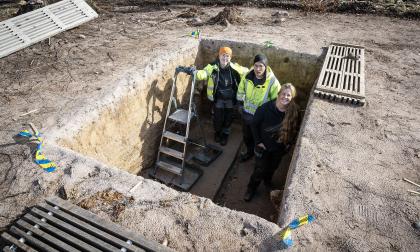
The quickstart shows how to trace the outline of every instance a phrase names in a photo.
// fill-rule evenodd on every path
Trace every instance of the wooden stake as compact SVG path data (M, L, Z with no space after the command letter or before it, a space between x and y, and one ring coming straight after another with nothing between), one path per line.
M29 123L28 125L30 126L32 130L35 135L38 135L39 132L38 131L34 125L33 123Z
M415 194L420 195L420 192L411 190L406 190L409 192Z
M11 118L15 121L17 120L17 118L30 114L38 111L40 109L36 109L29 111L20 115L15 118Z
M33 110L32 110L18 116L19 117L27 115L38 111L40 109L35 109Z
M420 188L420 185L416 183L405 178L403 178L403 180L412 184Z
M129 190L129 193L133 193L138 187L139 185L143 183L143 181L141 181L137 183L133 188Z

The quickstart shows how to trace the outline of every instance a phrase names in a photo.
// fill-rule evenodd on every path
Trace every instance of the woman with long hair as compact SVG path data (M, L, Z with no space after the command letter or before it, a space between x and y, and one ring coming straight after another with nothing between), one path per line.
M248 184L247 191L244 197L245 202L251 200L262 180L266 186L271 186L271 179L282 158L288 151L296 136L298 128L298 107L294 100L297 94L295 88L290 82L281 86L276 100L270 101L264 104L256 110L251 127L254 139L256 144L255 149L256 154L254 171Z

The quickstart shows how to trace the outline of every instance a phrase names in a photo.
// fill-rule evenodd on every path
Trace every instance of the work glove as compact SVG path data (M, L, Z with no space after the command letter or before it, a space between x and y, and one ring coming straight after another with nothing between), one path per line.
M196 70L195 66L186 67L184 66L177 66L175 72L176 70L176 74L177 73L183 72L190 75L195 75L193 74L197 71Z
M194 74L196 71L196 67L194 66L189 66L191 67L187 67L185 70L185 74L186 73L190 75L194 75Z

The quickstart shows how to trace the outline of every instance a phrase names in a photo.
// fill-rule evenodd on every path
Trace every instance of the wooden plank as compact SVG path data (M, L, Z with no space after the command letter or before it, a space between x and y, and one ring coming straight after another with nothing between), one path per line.
M43 10L44 13L52 20L53 20L54 23L58 25L60 29L64 29L65 26L62 21L47 8Z
M25 243L32 246L33 247L40 249L44 251L51 252L60 252L45 243L41 241L35 237L29 234L15 226L11 226L10 231L21 237L25 239Z
M64 232L61 230L45 222L44 222L30 214L26 214L23 218L33 223L37 224L45 230L57 237L69 243L73 246L77 247L77 248L85 251L100 252L102 251L98 249L73 236Z
M355 99L364 99L366 98L360 95L352 94L351 96L346 93L343 93L338 90L334 90L329 88L320 87L322 88L317 88L316 90L337 95L346 95Z
M59 216L65 219L67 224L68 223L94 236L99 238L112 245L121 248L125 248L129 251L137 251L141 252L145 250L136 247L133 245L131 245L126 242L126 239L122 240L103 231L81 220L66 213L47 204L37 205L42 208L53 213L53 216Z
M328 49L328 51L315 89L318 94L323 93L322 97L334 98L334 100L343 101L347 99L359 101L363 105L365 97L364 72L364 48L359 46L354 46L335 43L331 43ZM350 54L355 56L355 58L351 58ZM334 97L340 98L336 100ZM327 93L332 94L327 96Z
M333 45L347 47L352 47L364 49L364 47L359 45L346 44L334 42L333 42L329 45Z
M360 55L360 94L364 96L365 96L365 53L364 55L365 50L363 49L362 48Z
M4 41L0 38L0 47L4 47L0 52L0 58L8 55L21 49L53 36L61 32L75 27L81 24L91 20L98 16L96 12L86 3L82 0L64 0L44 7L4 21L0 22L0 26L2 29L0 32L2 37L6 34L10 34L18 36L25 43L17 43L14 45L9 45L5 46Z
M11 251L10 247L7 246L3 248L3 252L16 252L12 250Z
M20 241L9 234L5 232L0 236L3 238L3 239L15 245L19 248L23 250L23 251L30 252L36 252L38 251L25 244L21 242Z
M73 252L75 252L82 251L75 248L47 233L43 231L39 228L37 228L25 221L21 219L19 220L18 220L16 224L21 227L25 229L30 231L40 237L59 247L60 247L60 251Z
M55 226L57 226L67 232L84 241L89 243L98 248L105 251L116 252L121 252L120 249L113 246L87 233L82 230L71 225L59 219L54 217L43 211L35 207L31 209L31 212L46 219L51 222Z
M58 206L62 210L71 215L76 216L80 219L96 227L100 226L102 230L107 230L105 231L117 237L124 237L131 241L137 246L147 250L158 251L173 251L166 247L165 247L154 241L147 240L143 237L133 232L124 229L115 223L111 223L86 210L79 207L61 199L57 197L53 197L46 199L46 202L54 206Z
M325 58L324 61L320 74L319 79L318 77L317 87L324 83L324 77L328 62L327 62L329 59L329 57L331 53L332 47L328 47L327 53Z

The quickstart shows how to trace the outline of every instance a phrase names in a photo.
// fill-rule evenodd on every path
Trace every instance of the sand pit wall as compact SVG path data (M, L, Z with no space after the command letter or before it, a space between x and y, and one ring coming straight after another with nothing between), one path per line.
M169 62L160 69L152 69L156 74L146 79L132 81L139 82L136 89L128 94L124 95L120 100L105 107L100 112L98 117L93 122L87 122L78 132L74 137L68 137L58 140L59 144L85 155L90 156L107 164L127 171L134 174L138 174L143 167L148 167L152 165L155 159L171 90L174 71L176 66L181 65L193 65L197 52L197 48L190 50L186 50L185 54L175 60ZM178 103L181 104L188 102L189 88L189 77L184 74L180 74L177 81L177 90L176 95Z
M179 65L196 65L199 69L215 59L220 46L230 46L234 53L233 60L246 67L252 66L254 55L261 52L268 56L271 67L281 83L292 82L297 88L299 93L298 102L303 110L306 106L308 95L319 72L320 67L319 56L303 54L274 47L267 48L261 45L231 41L204 39L192 50L185 50L175 60L171 60L152 71L156 74L143 78L133 80L137 86L133 91L123 95L118 101L114 101L108 105L101 108L98 117L91 121L87 121L75 135L61 138L58 143L75 151L94 158L107 164L137 175L144 168L151 167L155 160L167 107L172 84L172 79L175 67ZM190 90L190 81L188 75L180 74L178 78L176 95L179 104L186 104L189 98ZM209 116L210 112L208 101L205 94L205 81L197 82L197 89L201 96L196 100L202 114Z

